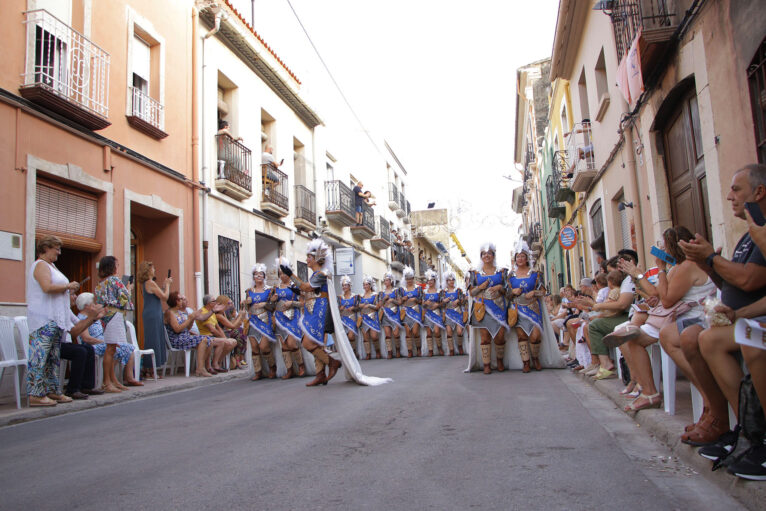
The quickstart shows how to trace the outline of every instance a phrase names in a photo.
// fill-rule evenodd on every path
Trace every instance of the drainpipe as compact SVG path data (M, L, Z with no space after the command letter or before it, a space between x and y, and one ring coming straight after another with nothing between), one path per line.
M199 96L197 64L199 42L197 38L198 12L197 7L192 7L192 103L191 107L192 129L191 147L192 151L192 182L196 185L199 181L198 169L199 163ZM195 302L199 308L202 295L201 249L200 236L199 201L200 190L195 187L192 191L193 251L193 263L195 286Z
M208 225L208 195L209 193L208 170L209 172L207 151L208 143L204 139L207 133L206 128L205 88L206 74L206 49L205 40L219 32L221 21L224 16L224 11L219 8L216 13L214 27L202 37L201 52L202 65L201 78L201 119L200 136L204 138L201 146L201 180L208 185L202 193L202 224L204 259L204 281L206 284L208 280L207 249L209 240ZM198 296L199 306L201 306L201 299L203 294L202 275L197 283L199 295Z
M633 130L636 125L632 123L625 127L623 131L625 139L625 143L623 150L627 148L629 156L627 163L629 171L631 175L633 191L632 197L629 199L633 204L633 216L636 239L637 250L641 262L644 268L649 268L648 261L646 257L643 228L642 215L642 202L639 188L638 169L633 142Z

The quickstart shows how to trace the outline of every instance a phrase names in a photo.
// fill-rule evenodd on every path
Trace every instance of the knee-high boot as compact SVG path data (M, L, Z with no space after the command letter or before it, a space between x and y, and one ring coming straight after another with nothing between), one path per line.
M496 343L495 344L496 360L498 373L505 370L504 363L505 343L500 344Z
M433 342L440 356L444 356L444 349L443 351L441 332L438 335L434 334L433 338Z
M481 352L481 356L485 375L491 373L491 344L480 344Z
M371 344L369 340L364 340L363 343L366 354L365 360L370 360L371 358Z
M260 353L254 352L251 357L254 369L254 375L251 379L252 381L256 381L262 378L261 372L262 370L261 358Z
M541 371L542 369L541 363L539 357L540 357L541 341L535 342L530 342L531 359L531 364L537 371Z
M268 378L272 379L276 377L276 364L274 355L272 349L268 352L262 354L265 358L269 368L269 373Z
M298 368L298 376L303 377L305 374L305 365L304 361L300 347L291 351L292 355L294 364L297 364Z
M387 358L389 359L393 358L393 346L391 338L387 337L386 336L385 342L387 354Z
M447 337L447 341L449 353L450 357L455 355L455 351L454 342L453 336L449 335ZM454 336L454 331L453 334Z
M316 386L318 385L327 384L327 378L325 372L325 368L329 361L329 357L323 348L318 347L311 350L311 352L315 361L316 375L315 379L305 385L308 387Z
M413 338L408 336L406 339L406 344L408 352L407 358L412 358L413 356Z
M526 339L520 339L518 343L519 351L523 364L522 372L526 373L530 372L530 364L529 341Z
M292 365L293 367L291 352L287 349L283 347L282 354L283 360L285 364L287 370L285 374L281 379L290 379L293 375L293 370Z
M433 337L432 335L428 335L428 332L426 332L427 337L426 339L427 343L428 357L432 357L433 355L434 344Z

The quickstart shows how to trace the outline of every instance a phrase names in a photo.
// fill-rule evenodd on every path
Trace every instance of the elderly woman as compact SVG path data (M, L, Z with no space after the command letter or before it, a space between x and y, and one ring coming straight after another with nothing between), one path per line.
M356 356L358 348L357 343L359 322L357 312L359 308L358 303L359 297L353 294L351 290L351 279L345 274L341 279L341 285L342 293L338 296L339 309L344 330Z
M463 342L462 338L465 326L464 310L466 302L466 299L461 289L456 287L456 277L453 271L448 271L445 275L445 286L442 303L444 307L444 313L448 346L450 356L455 356L453 334L456 334L458 339L458 351L460 355L464 355Z
M204 377L213 376L206 369L206 363L210 353L209 351L213 337L195 334L190 331L197 320L205 322L215 312L211 310L204 312L194 311L189 314L186 310L186 298L177 291L172 291L166 301L169 308L165 311L165 327L171 346L175 349L196 349L197 355L197 360L195 376Z
M378 315L380 307L378 299L378 295L374 293L374 282L371 276L365 276L363 280L363 292L359 297L359 305L362 322L361 326L364 340L364 346L366 354L366 360L370 360L372 353L372 346L375 344L376 358L382 358L378 341L381 330Z
M272 344L277 342L272 325L272 315L269 309L270 305L270 299L274 290L265 284L267 266L258 262L252 269L252 287L246 290L246 303L248 307L249 318L247 334L251 344L254 369L253 382L261 378L262 365L261 356L265 357L268 367L268 379L276 378L276 362L274 357Z
M379 316L380 321L386 340L386 347L388 354L387 359L393 358L395 352L397 359L401 357L400 333L403 326L401 320L399 307L402 301L400 295L400 290L394 287L394 275L389 271L384 276L383 283L384 289L380 294L382 307Z
M294 366L298 366L297 375L301 377L306 373L305 365L299 344L302 334L299 324L300 290L292 286L289 276L280 270L280 265L292 268L287 258L279 258L277 262L277 270L280 283L275 289L270 299L277 304L273 315L275 332L281 343L282 355L287 371L282 378L289 379L295 375Z
M117 345L114 357L116 361L124 365L123 380L127 386L143 386L143 383L135 380L133 376L135 359L133 355L135 348L132 344L126 343L121 343ZM96 356L104 357L107 345L104 341L104 331L101 322L94 322L88 329L88 336L82 335L81 340L92 345ZM88 306L94 303L96 297L91 293L81 293L77 298L75 302L77 309L80 311L77 317L81 320L87 319L87 314L85 311Z
M404 268L403 273L405 284L401 292L401 296L403 300L404 313L402 319L404 323L407 340L406 342L408 353L407 357L410 358L419 356L420 342L420 328L423 324L422 297L422 289L415 285L414 276L414 270L408 266Z
M69 293L79 290L79 283L69 281L54 265L60 254L62 243L60 239L54 236L46 236L39 241L37 247L38 258L31 266L27 284L27 318L30 331L27 379L27 394L29 398L30 406L52 406L58 403L72 402L71 398L58 393L58 369L60 361L60 344L64 335L72 328Z
M168 277L161 288L155 283L155 267L151 261L144 261L139 264L136 279L143 292L143 307L142 314L144 345L144 349L154 349L157 367L165 365L167 358L165 339L165 331L163 317L162 303L168 299L172 278ZM149 379L151 370L146 368L151 366L151 358L147 356L143 359L144 367L144 377Z
M437 276L436 272L432 270L427 270L425 274L427 285L423 298L424 313L424 325L426 329L426 333L428 353L427 357L432 357L434 353L434 344L438 348L439 355L443 356L444 352L441 340L441 332L446 328L442 317L441 304L442 295L436 284ZM454 347L452 352L454 355Z
M225 295L220 295L216 298L215 302L224 308L221 311L216 313L216 318L226 337L236 341L236 346L231 353L230 367L233 369L238 369L242 367L247 367L247 363L244 359L247 345L247 340L242 328L247 319L247 310L243 307L237 314L233 300Z
M507 326L507 306L505 296L506 292L507 271L503 268L498 268L495 261L496 249L494 243L486 243L480 247L481 263L473 270L469 272L468 281L468 290L474 301L473 306L473 316L471 320L471 326L480 336L481 358L484 374L491 374L491 346L494 341L495 347L497 368L498 372L504 371L505 333Z
M508 285L516 307L518 318L515 327L518 338L518 346L523 365L522 372L526 373L530 372L530 366L539 371L543 369L540 360L540 349L542 341L543 320L540 299L544 294L541 277L539 273L532 270L527 250L521 250L514 256L515 270L509 277Z
M107 313L102 320L102 325L104 329L104 342L107 344L103 360L104 392L115 393L121 392L121 385L115 377L113 369L114 357L118 344L127 342L126 326L124 312L134 309L131 299L131 292L116 275L119 261L113 256L103 256L99 262L98 275L101 280L97 286L95 292L96 303L102 305L107 309Z

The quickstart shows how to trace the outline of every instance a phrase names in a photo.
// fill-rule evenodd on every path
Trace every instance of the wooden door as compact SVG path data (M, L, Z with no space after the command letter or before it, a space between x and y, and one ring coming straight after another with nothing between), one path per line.
M696 95L693 91L681 99L663 130L663 137L665 149L665 161L672 214L673 226L685 226L693 233L698 233L709 240L712 232L707 193L704 154L702 148L699 114Z
M143 259L143 248L140 240L140 236L135 229L131 229L130 250L130 259L128 269L130 275L134 276L134 286L132 295L134 308L133 315L133 321L136 331L137 340L142 349L143 347L143 341L142 308L143 304L142 296L142 292L135 278L137 274L137 266Z

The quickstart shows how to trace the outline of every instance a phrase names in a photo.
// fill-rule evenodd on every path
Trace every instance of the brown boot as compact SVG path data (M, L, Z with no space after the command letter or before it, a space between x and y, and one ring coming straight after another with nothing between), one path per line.
M542 369L542 367L539 358L533 358L535 357L531 358L531 366L537 371L541 371Z
M439 336L439 339L434 339L434 341L438 350L438 352L440 356L444 356L444 352L443 347L441 342L441 338Z
M448 348L449 354L450 356L454 356L455 352L454 341L452 336L448 336L447 339Z
M483 344L480 346L481 350L482 361L484 369L484 374L491 374L491 345L487 344Z
M542 367L539 358L541 346L541 341L535 342L534 343L530 342L531 362L532 367L537 371L541 371Z
M315 361L316 375L315 379L305 385L311 387L321 385L326 385L327 379L325 372L326 360L328 359L327 355L322 348L316 348L311 351Z
M331 380L336 374L338 370L342 365L342 363L334 358L330 357L329 360L329 369L327 377L327 381Z
M262 370L260 354L255 352L251 357L254 369L254 375L251 379L251 381L256 381L261 379L261 370Z
M495 344L497 371L502 373L505 369L504 364L504 360L505 344Z
M293 366L292 361L291 352L286 350L282 350L282 356L287 370L285 374L282 378L283 380L290 379L293 375Z
M530 373L530 362L529 343L526 339L522 340L520 339L518 342L518 347L519 351L523 364L522 373Z
M458 352L460 356L461 356L465 355L464 350L461 342L460 344L459 342L458 347Z
M524 373L529 373L530 371L530 361L528 360L524 361L523 360L523 364L522 371Z
M393 347L391 339L387 337L385 341L386 348L387 354L387 359L392 359L393 357Z
M427 341L428 357L432 357L433 355L434 344L434 340L433 338L429 336L426 340Z
M413 356L413 341L411 337L407 337L406 339L406 343L408 352L407 358L412 358Z
M305 376L306 370L305 365L300 347L291 352L293 359L294 363L293 368L297 363L298 369L298 376L301 377Z

